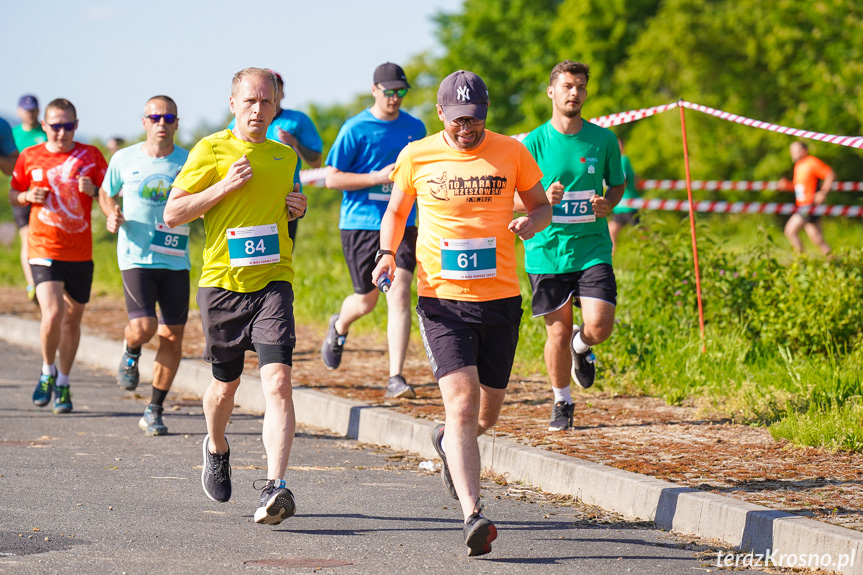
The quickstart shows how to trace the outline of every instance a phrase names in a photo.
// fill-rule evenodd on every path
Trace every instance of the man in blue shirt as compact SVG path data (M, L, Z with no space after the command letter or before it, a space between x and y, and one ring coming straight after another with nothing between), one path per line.
M399 153L409 142L422 139L426 133L424 123L399 109L409 88L404 71L397 64L386 62L375 70L371 91L375 101L372 107L349 119L342 127L325 162L330 167L325 181L328 188L343 190L339 225L344 253L355 292L344 299L340 311L331 317L327 334L321 350L323 362L328 369L339 368L344 344L351 324L374 309L380 295L371 280L371 273L382 254L379 250L381 221L388 204L392 188L389 178ZM395 255L397 269L390 289L386 294L388 309L389 379L385 397L413 398L416 394L401 374L406 354L411 323L410 306L410 288L416 263L416 210L415 206L407 221L403 240Z
M159 346L153 370L152 399L138 425L150 436L167 434L167 428L162 421L163 403L169 391L182 356L182 341L189 308L190 285L189 230L188 225L169 228L164 223L164 209L174 181L190 153L172 142L178 126L177 106L171 98L159 95L147 101L142 122L147 134L146 141L120 150L112 156L99 196L100 206L107 218L107 230L118 234L118 261L123 280L129 322L125 329L125 344L117 379L119 385L126 390L135 390L139 380L138 364L142 345L158 334ZM122 190L123 196L122 210L115 198ZM156 306L158 302L161 318L157 323Z
M267 139L273 140L289 146L296 152L300 159L312 168L319 168L322 164L321 160L323 147L323 142L319 133L311 118L301 111L287 109L283 109L278 105L276 115L267 132ZM277 82L277 105L284 99L284 81L280 74L270 69ZM289 221L288 230L291 239L295 244L299 219ZM228 124L228 129L233 129L235 125L235 118ZM298 161L297 167L301 166Z

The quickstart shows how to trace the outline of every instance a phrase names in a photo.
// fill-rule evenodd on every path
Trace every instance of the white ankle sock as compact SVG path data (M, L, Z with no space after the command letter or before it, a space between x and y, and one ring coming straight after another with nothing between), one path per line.
M584 343L581 337L581 331L579 331L574 337L572 341L572 346L576 353L582 354L587 352L591 347Z
M42 375L53 376L57 376L57 370L53 364L48 364L43 361L42 371Z
M572 404L573 402L571 392L571 388L568 386L563 388L553 388L554 398L554 402L557 403L562 401L568 404Z
M58 372L56 382L56 386L60 387L69 386L69 375Z

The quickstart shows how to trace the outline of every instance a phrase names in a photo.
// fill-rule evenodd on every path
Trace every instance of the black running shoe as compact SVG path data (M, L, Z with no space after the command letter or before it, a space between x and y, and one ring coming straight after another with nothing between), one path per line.
M572 427L574 408L574 404L568 403L564 401L559 401L553 407L553 411L550 423L548 429L550 431L562 431L570 429Z
M416 394L413 388L407 383L403 376L399 375L389 377L385 398L399 398L412 399L416 397Z
M590 388L594 384L596 374L595 365L596 358L589 347L585 353L577 353L572 344L579 330L576 325L570 345L572 360L571 376L578 386L584 389Z
M347 334L343 335L338 334L335 327L336 322L339 318L339 314L333 314L330 319L327 334L321 348L321 354L324 365L330 370L334 370L338 368L340 364L344 345L346 340Z
M261 494L259 507L254 514L254 519L256 523L271 525L276 525L295 514L296 508L295 500L291 491L285 487L285 480L265 480L266 482Z
M230 499L232 488L231 483L230 450L224 454L216 454L210 453L208 448L209 440L209 435L206 435L203 442L203 456L202 485L208 498L214 501L222 502L226 502Z
M465 542L469 549L468 556L477 556L486 554L491 552L492 548L491 544L497 537L497 530L494 524L489 520L481 515L482 505L478 499L473 512L464 523L464 530Z
M432 431L432 438L434 447L442 461L442 478L444 486L446 487L452 498L458 500L459 498L454 486L451 475L449 470L445 453L443 449L444 424L437 424Z

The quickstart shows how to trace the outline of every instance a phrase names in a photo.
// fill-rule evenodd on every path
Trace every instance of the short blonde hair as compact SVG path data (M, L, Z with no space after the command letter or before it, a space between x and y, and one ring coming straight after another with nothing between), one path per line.
M232 96L236 96L240 82L248 76L255 76L265 78L272 82L274 94L278 94L277 80L274 74L268 69L253 67L247 67L237 72L233 77L231 91Z

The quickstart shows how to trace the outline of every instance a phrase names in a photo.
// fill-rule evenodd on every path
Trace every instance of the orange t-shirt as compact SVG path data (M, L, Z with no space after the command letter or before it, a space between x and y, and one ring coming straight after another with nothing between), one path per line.
M417 243L418 295L442 299L481 302L520 296L515 257L515 234L507 229L513 218L513 197L516 190L529 190L542 180L542 172L524 145L512 138L487 131L482 143L473 150L463 151L452 148L446 141L442 132L409 144L400 154L390 178L404 193L416 196L418 205L418 238Z
M101 185L107 169L107 164L101 152L95 147L76 142L72 151L53 153L47 150L46 143L23 149L17 160L10 185L15 190L22 192L34 187L47 187L51 190L43 204L33 204L29 220L28 251L29 259L40 258L62 261L88 261L92 259L91 213L93 198L78 191L78 177L89 176L97 190Z
M798 206L812 205L819 181L825 179L832 170L829 166L819 159L811 155L805 157L794 164L793 182L796 202Z

